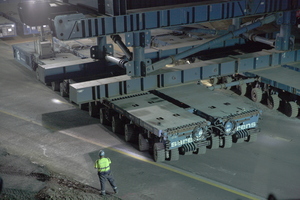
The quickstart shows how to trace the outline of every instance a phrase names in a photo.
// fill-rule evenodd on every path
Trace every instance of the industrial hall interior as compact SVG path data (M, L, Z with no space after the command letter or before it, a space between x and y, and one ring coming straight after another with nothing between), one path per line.
M7 200L83 200L109 199L114 200L300 200L300 128L300 29L300 0L92 0L0 0L0 199Z

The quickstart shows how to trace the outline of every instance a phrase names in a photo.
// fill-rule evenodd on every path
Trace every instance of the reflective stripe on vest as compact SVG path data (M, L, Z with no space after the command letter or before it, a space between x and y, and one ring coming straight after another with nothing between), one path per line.
M109 158L100 158L102 159L98 159L95 164L95 168L97 168L99 172L106 172L110 170L110 164L111 162Z

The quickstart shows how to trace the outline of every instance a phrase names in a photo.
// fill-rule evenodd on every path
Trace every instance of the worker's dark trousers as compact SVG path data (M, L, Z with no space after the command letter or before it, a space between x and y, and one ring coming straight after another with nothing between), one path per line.
M111 173L111 171L107 171L109 172L98 172L99 180L100 180L101 192L105 192L105 187L106 179L107 179L114 190L117 188L113 177Z

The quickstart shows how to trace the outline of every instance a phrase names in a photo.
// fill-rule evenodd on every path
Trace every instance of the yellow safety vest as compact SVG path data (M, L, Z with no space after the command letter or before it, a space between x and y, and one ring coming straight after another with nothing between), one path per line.
M106 172L110 170L110 168L111 160L108 158L102 158L97 160L96 160L95 164L95 168L97 168L99 172Z

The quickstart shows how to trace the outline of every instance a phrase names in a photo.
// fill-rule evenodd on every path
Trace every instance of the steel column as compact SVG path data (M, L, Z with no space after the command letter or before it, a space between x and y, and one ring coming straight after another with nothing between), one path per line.
M296 19L295 12L288 11L290 12L285 12L281 13L278 15L277 24L281 25L280 26L280 31L276 38L275 47L277 50L281 50L285 51L290 50L294 48L294 36L291 35L291 30L292 24L295 24Z
M104 59L106 54L106 48L105 48L107 44L107 41L106 36L101 36L103 37L97 37L97 42L98 54L98 58L100 59Z

